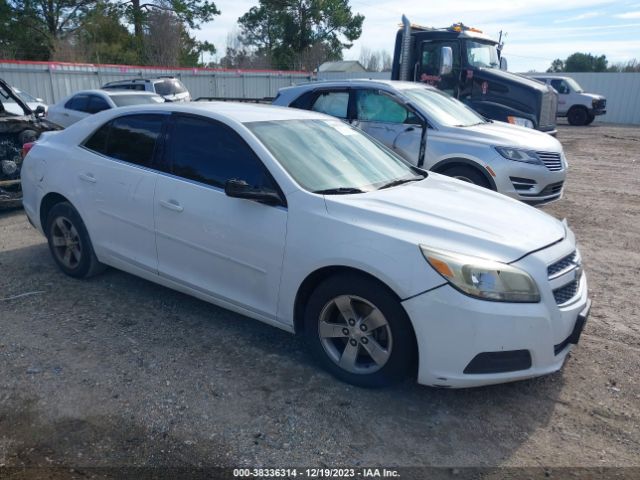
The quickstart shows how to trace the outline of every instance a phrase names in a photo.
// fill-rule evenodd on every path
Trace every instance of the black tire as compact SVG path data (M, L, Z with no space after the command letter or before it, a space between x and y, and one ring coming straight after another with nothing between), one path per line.
M484 175L474 167L463 165L456 165L445 169L441 173L448 176L489 189L491 189L491 185Z
M581 126L586 125L588 120L589 114L586 108L579 106L573 106L569 111L567 117L569 124L576 126Z
M383 387L402 380L410 375L414 375L417 355L414 333L409 318L397 298L382 284L367 276L355 274L344 274L331 277L322 282L311 295L305 309L305 334L310 350L321 366L342 381L362 387ZM351 327L334 300L352 296L353 303L348 303L359 313ZM353 367L362 370L358 372L349 371L338 364L338 357L342 348L342 360L348 348L356 350ZM339 332L335 338L323 338L320 333L322 320L331 316L332 309L335 323L330 323ZM380 323L379 316L375 316L374 323L370 321L371 329L367 331L362 328L362 324L372 317L372 310L360 309L367 304L359 301L367 302L377 310L386 322L384 326L376 327L375 323ZM377 363L369 353L373 347L378 352L381 345L386 353L386 361ZM351 328L349 337L343 333Z
M45 226L45 232L50 250L55 262L64 273L74 278L87 278L97 274L104 270L105 266L99 262L95 254L86 228L79 214L72 205L67 202L62 202L53 206L48 214ZM67 254L70 261L67 261Z
M33 130L25 130L20 133L18 138L20 146L21 147L26 143L34 142L37 140L38 136L38 132L37 132Z
M586 122L585 125L590 125L595 120L596 116L592 114L589 114Z

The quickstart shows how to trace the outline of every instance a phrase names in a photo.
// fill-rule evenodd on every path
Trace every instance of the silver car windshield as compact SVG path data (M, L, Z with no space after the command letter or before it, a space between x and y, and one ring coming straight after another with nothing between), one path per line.
M111 98L115 104L119 107L142 104L152 104L163 103L164 99L157 95L111 95Z
M429 120L442 125L449 126L465 127L479 124L486 123L486 120L469 107L445 93L438 90L425 88L410 89L402 90L402 94L409 98L411 102L415 104L418 109L422 110Z
M414 180L420 180L426 176L415 170L402 159L376 143L360 131L338 120L297 120L254 122L245 124L301 187L314 193L339 194L360 193Z

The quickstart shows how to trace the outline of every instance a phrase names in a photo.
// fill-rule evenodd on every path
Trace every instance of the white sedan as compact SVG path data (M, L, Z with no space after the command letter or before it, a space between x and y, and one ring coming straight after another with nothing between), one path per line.
M360 386L384 385L416 372L419 383L444 387L467 387L529 378L558 370L583 329L589 309L586 280L574 236L565 223L517 201L473 185L413 167L354 128L326 115L299 110L225 103L132 107L104 112L61 132L45 133L25 157L22 179L25 210L31 222L46 236L55 262L68 276L87 277L109 265L292 332L304 334L320 363L337 377Z
M83 90L67 97L62 100L48 109L47 119L52 122L65 128L84 118L102 111L119 107L138 105L163 103L164 99L160 96L151 92L128 91Z

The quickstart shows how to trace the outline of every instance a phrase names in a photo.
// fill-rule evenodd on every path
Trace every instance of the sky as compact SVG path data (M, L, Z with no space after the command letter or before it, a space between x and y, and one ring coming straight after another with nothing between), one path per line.
M351 48L343 52L345 60L357 60L363 47L372 50L386 50L392 53L397 29L402 15L407 15L411 22L426 26L444 27L459 21L482 30L496 39L500 30L507 32L503 54L508 60L510 72L545 71L556 57L563 59L577 51L598 55L605 54L610 63L623 62L633 58L640 60L640 0L483 0L418 1L414 0L350 0L352 11L365 15L362 37ZM194 32L197 39L213 42L220 54L224 54L227 35L237 28L237 19L252 7L258 4L258 0L216 0L216 6L223 13Z

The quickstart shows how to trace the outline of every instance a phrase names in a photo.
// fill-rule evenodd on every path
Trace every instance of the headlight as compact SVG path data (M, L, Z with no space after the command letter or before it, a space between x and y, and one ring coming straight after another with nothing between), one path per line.
M509 116L507 117L508 123L524 127L530 128L534 128L534 124L531 120L520 117L513 116Z
M533 151L519 149L515 148L505 147L495 147L496 151L502 156L507 159L510 160L534 164L542 164L542 163L537 154Z
M422 252L429 264L455 288L473 297L485 300L508 302L529 303L536 303L540 301L540 295L536 283L529 274L518 268L499 262L420 246Z

